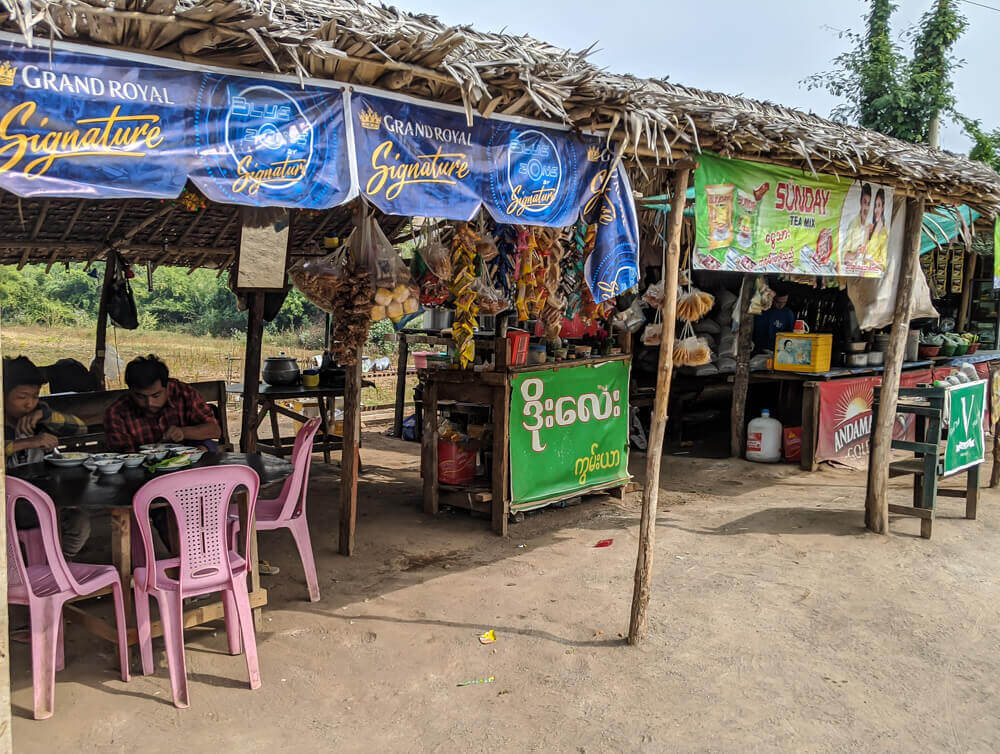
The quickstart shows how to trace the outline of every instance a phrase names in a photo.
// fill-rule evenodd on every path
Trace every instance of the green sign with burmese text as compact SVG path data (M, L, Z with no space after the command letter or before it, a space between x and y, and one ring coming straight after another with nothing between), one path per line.
M513 510L533 507L537 504L569 497L584 491L628 480L628 452L629 360L555 368L518 374L512 380L510 412L510 461Z

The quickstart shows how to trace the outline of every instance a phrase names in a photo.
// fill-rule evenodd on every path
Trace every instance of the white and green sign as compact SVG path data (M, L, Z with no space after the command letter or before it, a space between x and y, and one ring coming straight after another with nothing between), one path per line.
M881 277L886 269L893 204L893 189L887 186L752 162L728 159L702 154L695 171L696 211L696 245L694 263L695 268L753 273L774 273L858 277Z
M512 510L535 507L538 503L562 499L584 491L628 480L628 453L629 361L617 361L521 373L512 378L510 413L510 453Z
M987 389L987 381L981 380L947 388L945 407L948 420L948 433L945 453L943 474L947 475L960 471L983 462L985 455L984 427Z

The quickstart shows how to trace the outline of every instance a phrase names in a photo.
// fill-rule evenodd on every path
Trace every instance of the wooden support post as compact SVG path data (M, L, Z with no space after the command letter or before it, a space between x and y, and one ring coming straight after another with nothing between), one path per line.
M0 558L0 752L7 753L12 751L11 721L9 647L7 590L8 578L8 558ZM5 465L0 470L0 499L6 500L5 493ZM6 526L0 526L0 547L5 554L7 552L6 533ZM0 424L3 424L3 404L0 400ZM0 395L3 395L2 375L0 373Z
M643 493L639 535L639 546L635 571L633 596L628 637L628 643L633 645L639 642L645 634L647 623L647 610L651 589L656 515L661 459L673 366L672 355L675 340L678 272L684 206L690 171L684 167L673 174L671 210L667 220L666 234L667 248L664 274L664 297L662 305L662 330L655 395L646 460L646 475Z
M354 366L346 366L343 417L343 445L341 455L341 500L339 546L340 555L349 556L354 552L357 511L357 493L359 466L361 387L362 377L361 368L362 350L359 346Z
M398 338L398 352L396 390L394 412L393 436L401 438L404 418L404 407L405 403L408 353L408 342L406 334L401 333Z
M978 255L976 255L971 252L964 252L963 273L960 305L958 310L957 317L956 332L964 332L969 316L969 311L972 291L976 272Z
M105 356L107 336L108 316L108 297L114 275L116 262L114 251L108 249L105 256L105 270L102 285L97 318L95 346L95 358L91 366L91 372L102 387L106 387L105 374Z
M243 378L244 388L240 442L241 451L246 453L256 452L257 402L260 383L263 327L264 292L253 292L248 294L248 313L246 345Z
M989 488L996 488L1000 483L1000 438L997 437L1000 432L1000 422L994 423L993 440L993 461Z
M734 458L742 458L744 453L746 423L745 419L749 380L749 365L752 348L753 318L749 311L754 289L753 279L746 275L743 280L739 302L740 319L737 341L737 362L734 378L731 407L731 432L730 455Z
M889 465L899 386L911 312L915 276L920 273L918 260L925 201L923 194L907 200L902 257L896 292L895 306L879 399L878 413L871 437L866 498L866 527L874 532L887 535L889 526L888 493Z

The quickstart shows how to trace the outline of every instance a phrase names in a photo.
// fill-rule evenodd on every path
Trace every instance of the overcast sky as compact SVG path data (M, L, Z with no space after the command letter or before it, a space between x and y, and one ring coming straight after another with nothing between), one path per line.
M590 61L615 73L630 73L645 77L667 77L676 83L762 99L828 116L837 102L824 92L807 90L799 81L811 74L829 70L833 58L847 47L847 41L838 38L839 30L861 29L867 3L858 0L704 0L700 2L654 2L639 0L404 0L391 3L407 10L432 14L449 24L470 24L487 32L507 28L508 33L526 33L559 46L579 51L596 41L599 49ZM990 128L1000 128L1000 103L991 74L997 70L997 51L1000 46L1000 13L963 0L962 8L970 27L958 44L955 54L966 61L955 77L959 110ZM893 26L898 34L917 22L933 0L899 0ZM942 127L941 147L965 153L971 144L958 126L949 122ZM1000 0L981 0L982 4L1000 8Z

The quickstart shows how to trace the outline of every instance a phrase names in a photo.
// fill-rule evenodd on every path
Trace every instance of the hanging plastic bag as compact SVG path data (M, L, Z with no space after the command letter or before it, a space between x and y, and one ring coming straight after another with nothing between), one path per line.
M672 355L675 366L700 366L710 363L712 359L711 351L706 339L695 335L691 323L686 322L682 331L681 339L676 342Z
M642 297L646 304L657 310L662 308L664 297L664 284L662 280L649 286Z
M676 314L678 319L690 322L695 322L703 318L714 306L714 297L710 294L688 285L686 290L678 297Z
M374 302L370 315L373 322L389 317L395 329L400 329L409 321L422 312L419 301L419 290L414 282L409 270L395 249L381 230L373 216L367 220L369 235L362 245L365 255L373 273L373 282L375 287Z
M510 304L503 292L493 281L488 265L481 264L481 274L472 285L472 289L476 294L480 313L486 315L494 315L509 308Z
M648 324L643 331L641 338L643 344L649 346L655 346L660 344L662 335L662 323L658 323L654 324Z
M774 299L775 293L768 285L765 278L758 276L755 280L755 291L749 306L749 312L754 315L762 313L770 309Z
M353 243L354 235L353 232L346 244L327 255L317 259L301 260L289 267L289 276L297 289L310 301L325 312L335 313L338 292L342 286L342 279L348 274L346 270L349 259L349 246Z
M420 252L421 257L431 272L440 280L447 281L452 278L452 268L450 251L440 240L438 227L428 227L425 233L425 243Z

